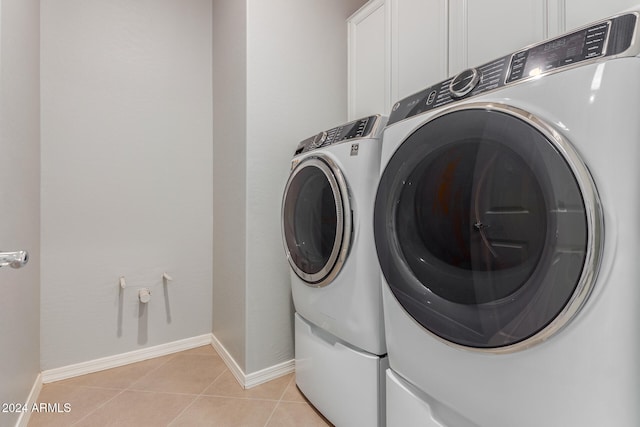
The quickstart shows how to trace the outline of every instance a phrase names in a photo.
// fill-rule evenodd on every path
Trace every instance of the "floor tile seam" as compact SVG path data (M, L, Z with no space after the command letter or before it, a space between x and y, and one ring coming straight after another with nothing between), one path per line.
M167 427L169 427L174 423L190 408L198 401L199 397L199 395L193 395L193 399L177 414L167 423Z
M275 398L253 397L232 396L220 394L202 394L198 397L220 398L225 398L239 400L247 400L260 401L275 402L279 402L281 401Z
M127 390L122 390L127 392L142 393L160 394L167 395L190 396L194 396L198 397L199 393L178 392L166 391L156 390L134 389L125 389Z
M267 420L264 425L264 427L269 427L269 423L271 423L271 420L278 409L282 403L299 403L304 405L308 405L307 403L303 402L291 402L286 400L284 401L280 400L276 405L271 412L271 414Z
M292 377L284 388L280 396L279 401L283 401L284 397L285 396L287 391L291 385L292 382L294 382L294 387L295 385L295 375L292 376Z
M146 378L150 375L154 373L164 366L176 357L180 352L177 352L163 356L159 356L155 358L157 358L163 357L167 357L167 360L140 377L135 380L131 383L130 382L129 386L126 388L129 389L136 384ZM144 361L153 360L154 358L151 358ZM134 363L129 364L130 365Z
M295 376L293 376L284 388L281 394L269 416L265 422L264 427L268 427L276 412L283 402L288 403L300 403L298 402L291 402L287 400L284 400L284 397L292 381L295 382Z
M58 384L58 386L74 389L82 389L82 388L103 390L118 391L112 398L108 399L72 424L76 425L92 415L113 400L122 394L127 391L152 393L174 395L193 396L193 399L178 416L194 403L202 393L198 394L192 393L179 393L159 391L144 390L131 388L136 384L148 376L154 373L172 360L182 352L175 352L175 353L163 356L158 356L158 358L163 357L167 357L167 360L140 377L125 387L110 387L79 384ZM197 354L197 356L204 356L215 357L221 359L217 353L215 354ZM217 376L216 376L212 383L205 387L203 391L212 385L222 374L225 370ZM133 362L128 365L130 365L139 362ZM184 355L187 356L195 356L193 355ZM152 358L146 360L152 360Z
M263 427L269 427L269 424L273 418L273 417L280 406L284 403L296 403L309 406L309 404L305 402L293 402L286 400L279 400L273 408L273 410L267 419Z
M161 393L174 394L191 395L198 396L203 394L208 388L212 386L217 379L227 370L223 368L223 371L212 379L211 382L202 387L201 391L195 392L197 391L191 392L178 392L158 390L152 390L141 388L135 387L139 382L146 377L146 376L135 382L129 386L126 390L129 391L137 391L142 392Z
M204 391L205 391L214 384L217 379L220 378L227 369L223 369L223 371L215 377L211 383L207 386L196 396L194 398L189 404L185 406L182 411L175 416L167 425L167 427L169 427L174 423L190 408L203 396Z
M135 386L152 375L158 372L162 368L170 362L180 356L192 357L195 356L204 356L210 358L214 358L218 359L223 362L223 361L217 354L213 355L208 355L204 354L200 355L192 355L180 354L183 352L178 352L165 356L169 356L166 361L134 381L126 389L135 390L140 390L135 388ZM219 376L219 374L211 383L206 386L209 387ZM161 357L166 357L164 356L158 356Z
M72 426L78 425L78 424L86 419L92 415L112 401L125 392L127 390L121 390L113 396L109 399L108 399L81 418L72 424Z
M202 389L198 395L201 396L203 396L206 390L213 386L218 379L222 377L223 374L227 371L228 371L228 368L225 367L211 382Z
M294 404L310 406L312 407L313 406L311 403L298 401L282 401L278 403L290 404Z
M287 384L278 398L259 397L239 396L231 396L217 393L213 394L205 394L206 390L213 386L220 377L226 373L230 369L224 369L212 382L212 383L207 386L200 395L204 397L215 397L232 398L249 400L270 401L274 401L278 402L282 400L290 383ZM290 381L295 380L293 377Z
M267 427L271 421L273 417L281 402L279 400L274 406L274 407L266 421L263 427Z
M76 389L86 388L87 389L108 390L126 391L128 389L125 387L111 387L107 386L91 385L78 384L76 385L62 385L62 386L71 388Z
M282 398L284 399L279 400L279 402L290 403L303 403L308 404L310 403L306 400L302 400L304 401L298 400L286 399Z

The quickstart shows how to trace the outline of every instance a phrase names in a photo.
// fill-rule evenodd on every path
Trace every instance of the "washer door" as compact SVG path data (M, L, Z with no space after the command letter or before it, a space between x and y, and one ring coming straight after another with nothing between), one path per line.
M342 268L349 250L351 237L351 211L347 186L343 175L340 170L330 158L320 155L316 155L302 160L292 172L285 188L282 212L284 244L288 260L295 273L310 286L319 287L329 284Z
M596 191L588 171L568 142L549 126L522 110L500 105L475 103L451 109L423 125L401 144L389 162L381 178L375 205L375 239L379 259L386 281L399 303L421 325L447 343L485 351L504 352L517 350L545 339L562 327L582 306L594 283L601 252L602 219Z

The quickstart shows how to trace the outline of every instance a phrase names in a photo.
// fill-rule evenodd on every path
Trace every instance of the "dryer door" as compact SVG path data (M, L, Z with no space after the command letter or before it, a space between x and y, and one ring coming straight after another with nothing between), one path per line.
M310 286L319 287L329 284L342 268L349 250L351 235L351 211L347 186L343 175L338 167L330 158L320 155L304 158L293 170L285 188L282 211L283 236L287 257L294 272Z
M558 330L579 310L592 288L601 253L602 220L596 191L588 171L568 142L555 130L525 111L505 106L475 103L451 109L432 119L406 138L391 158L381 178L375 205L375 239L380 264L389 287L402 307L425 328L447 343L485 351L502 352L513 351L545 339Z

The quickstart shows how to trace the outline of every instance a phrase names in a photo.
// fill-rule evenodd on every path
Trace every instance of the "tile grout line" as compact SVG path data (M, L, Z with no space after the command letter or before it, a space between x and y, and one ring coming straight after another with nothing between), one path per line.
M169 427L179 419L186 411L192 407L197 400L204 395L203 393L217 381L224 373L228 371L228 368L225 368L221 373L216 376L210 384L204 387L202 391L197 395L194 398L191 402L167 424L167 427ZM215 356L220 357L217 352Z
M271 402L276 402L266 421L265 426L272 422L276 411L284 400L288 389L295 380L295 375L287 382L279 397L272 398L238 397L214 394L210 395L204 393L211 387L224 375L229 371L228 367L219 373L216 377L197 394L185 393L162 392L150 390L136 389L135 385L140 383L145 379L150 378L178 356L182 352L177 352L168 356L166 360L139 377L122 387L106 387L99 385L63 385L76 390L89 389L110 390L116 393L113 396L105 400L86 414L71 424L75 426L85 422L124 393L129 392L139 392L151 394L167 394L188 396L193 397L179 413L170 419L165 420L167 426L175 426L178 419L191 409L198 400L204 397L218 397L228 399L249 400ZM221 357L216 352L210 357Z
M202 394L197 396L217 398L232 400L249 401L272 402L279 403L279 400L274 398L256 397L249 397L233 396L222 394L206 394Z
M97 385L87 384L63 384L64 380L59 382L59 386L70 390L81 391L84 389L103 390L116 392L113 396L97 404L96 407L80 418L71 424L75 426L92 416L98 411L127 391L136 392L182 395L187 396L194 396L194 401L203 393L197 394L183 393L160 392L145 390L138 390L133 387L142 380L155 373L176 357L183 352L180 351L161 356L157 356L158 358L163 357L167 358L164 362L153 368L143 375L137 378L127 385L122 387L117 387ZM144 360L132 364L145 362L155 358L151 358ZM109 369L117 369L127 365L115 367ZM94 372L83 375L92 375ZM38 399L43 392L40 391ZM217 353L215 357L220 357ZM213 381L217 380L218 376Z
M131 386L139 381L143 378L160 368L170 361L177 353L174 353L168 360L161 364L157 367L141 377L127 386L123 388L115 388L120 391L115 394L112 398L108 399L100 405L95 408L84 416L72 424L72 426L77 425L92 415L122 394L127 391L132 391ZM86 386L76 385L78 386L74 386L75 389L79 389ZM103 388L101 389L109 389L114 390L114 388ZM100 387L93 387L96 388L102 388Z
M179 353L180 352L177 352L172 354L164 356L158 356L161 357L165 357L169 356L165 362L152 369L148 372L137 379L131 383L126 387L126 390L131 390L133 391L132 387L139 382L146 378L153 373L154 373L164 366L176 357ZM153 359L149 359L147 360L151 360Z
M270 415L267 419L264 425L264 427L268 426L276 411L282 402L282 400L288 389L291 384L292 381L295 381L295 376L292 376L292 377L285 387L281 394L281 395L273 409Z
M127 389L120 389L119 393L116 393L112 398L108 399L100 405L95 408L84 416L72 424L72 426L77 425L82 421L86 419L97 411L105 406L117 397L124 393ZM79 388L82 386L78 386L75 388Z

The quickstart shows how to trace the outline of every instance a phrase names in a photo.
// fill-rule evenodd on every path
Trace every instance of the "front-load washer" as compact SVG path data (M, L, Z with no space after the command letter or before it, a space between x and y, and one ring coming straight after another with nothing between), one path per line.
M608 426L629 427L640 426L640 264L636 258L640 251L640 46L638 12L623 13L468 70L396 103L383 136L380 180L374 211L375 242L383 277L383 297L386 338L390 368L387 374L387 421L389 426L470 427Z
M382 307L380 274L373 236L373 207L380 169L381 132L388 118L374 115L327 130L301 142L296 149L282 204L282 227L285 252L290 264L292 293L296 312L295 329L296 382L300 390L327 419L338 426L378 426L384 424L384 374L387 364Z

